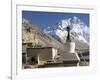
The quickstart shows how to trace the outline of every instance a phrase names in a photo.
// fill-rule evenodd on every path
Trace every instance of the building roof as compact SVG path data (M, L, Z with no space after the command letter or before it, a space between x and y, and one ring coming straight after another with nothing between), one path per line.
M29 49L42 49L51 48L55 48L53 47L35 47L33 48L26 48Z

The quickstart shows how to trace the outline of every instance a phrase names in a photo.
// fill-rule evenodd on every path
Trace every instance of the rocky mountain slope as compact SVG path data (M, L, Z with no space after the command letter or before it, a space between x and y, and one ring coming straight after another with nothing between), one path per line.
M25 43L32 43L34 48L34 46L48 47L54 47L60 49L64 49L64 48L63 44L58 41L51 36L47 34L42 31L35 25L29 22L28 20L24 19L23 18L22 25L22 42Z

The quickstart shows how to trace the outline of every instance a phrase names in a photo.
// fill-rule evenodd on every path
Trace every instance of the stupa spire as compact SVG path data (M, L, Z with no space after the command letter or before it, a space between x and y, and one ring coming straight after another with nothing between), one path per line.
M67 43L68 41L71 42L70 35L70 26L66 26L68 27L66 28L68 33L66 41Z

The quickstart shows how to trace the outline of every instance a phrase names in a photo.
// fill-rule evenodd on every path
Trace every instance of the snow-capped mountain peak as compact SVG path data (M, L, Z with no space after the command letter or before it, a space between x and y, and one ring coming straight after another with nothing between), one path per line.
M44 32L49 34L54 37L58 39L61 39L59 40L63 43L66 43L66 38L68 33L67 32L66 28L69 26L71 28L70 35L71 33L71 38L74 40L78 40L83 42L89 44L89 28L82 20L81 21L78 17L74 16L71 18L60 20L60 22L58 22L58 24L53 27L53 28L48 27L47 29L44 29ZM55 26L57 28L53 29Z

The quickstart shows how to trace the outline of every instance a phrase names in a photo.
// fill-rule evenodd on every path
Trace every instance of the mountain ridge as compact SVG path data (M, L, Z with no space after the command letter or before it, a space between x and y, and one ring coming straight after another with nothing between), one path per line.
M57 27L54 29L50 28L50 26L45 29L44 30L45 33L49 34L54 37L58 37L62 43L66 43L67 32L66 27L69 26L70 26L71 30L70 33L73 41L74 37L75 39L76 40L83 41L83 42L88 44L89 46L89 28L83 21L78 18L79 17L74 16L74 17L66 19L60 20L60 22L58 22L58 24L53 27Z

